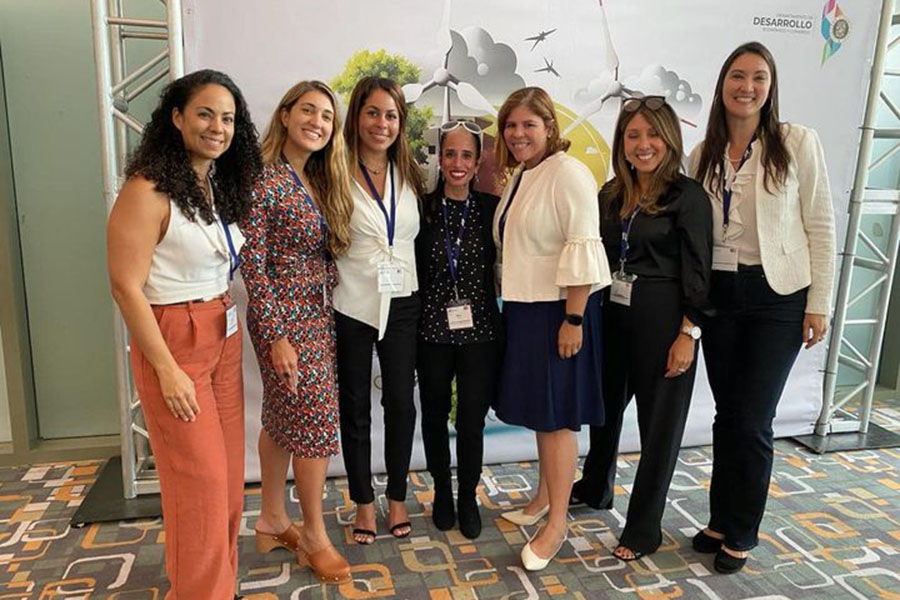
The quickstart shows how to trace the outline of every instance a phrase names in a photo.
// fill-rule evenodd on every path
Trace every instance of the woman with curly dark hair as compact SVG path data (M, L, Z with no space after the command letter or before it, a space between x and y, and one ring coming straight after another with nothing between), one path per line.
M126 169L127 179L118 196L108 223L108 262L112 291L131 336L131 364L159 475L165 526L166 570L172 586L166 598L233 598L237 568L237 540L243 504L244 427L240 329L236 308L227 294L243 239L235 223L247 210L250 193L262 166L256 136L243 96L228 75L204 69L176 80L165 88L137 150Z

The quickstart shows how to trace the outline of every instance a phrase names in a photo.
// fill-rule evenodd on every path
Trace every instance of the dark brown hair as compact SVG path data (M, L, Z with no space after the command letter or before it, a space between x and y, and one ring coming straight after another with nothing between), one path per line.
M381 89L392 97L397 108L399 119L399 130L397 138L388 149L388 158L397 166L403 183L410 187L418 197L422 196L424 186L421 173L412 156L406 134L406 125L408 117L408 108L401 88L393 79L369 75L358 82L352 92L344 125L344 135L351 171L359 161L359 133L358 128L359 116L368 98L374 91Z
M779 188L784 184L790 164L790 156L784 142L778 107L778 85L775 61L771 53L763 44L754 41L740 45L727 57L720 70L710 111L705 138L697 167L696 178L711 189L721 191L725 169L724 156L729 137L726 119L726 113L722 97L722 91L725 79L733 63L744 54L755 54L766 62L769 70L771 83L768 98L761 109L760 120L756 133L762 148L760 163L765 173L764 184L765 191L771 191L770 185Z

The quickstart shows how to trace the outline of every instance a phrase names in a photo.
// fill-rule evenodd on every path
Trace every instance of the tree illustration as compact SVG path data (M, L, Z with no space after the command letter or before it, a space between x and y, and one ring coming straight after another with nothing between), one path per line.
M356 52L347 62L342 73L330 81L331 88L343 96L345 104L349 102L350 95L357 82L367 76L376 76L390 78L402 85L419 81L420 68L401 55L397 54L389 55L385 49L374 52L363 50ZM421 108L410 106L407 122L407 134L415 161L423 163L427 160L427 149L424 134L433 116L433 109L428 106Z

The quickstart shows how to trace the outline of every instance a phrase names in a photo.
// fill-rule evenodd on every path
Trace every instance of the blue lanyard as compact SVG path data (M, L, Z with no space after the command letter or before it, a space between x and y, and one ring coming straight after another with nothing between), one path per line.
M722 185L723 195L723 231L727 231L729 224L730 217L729 214L733 190L725 185L724 178L725 176L723 171L722 175L723 179ZM735 175L741 169L752 154L751 144L758 138L755 133L750 142L745 149L742 155L739 165L735 171Z
M635 217L640 211L640 205L638 205L627 219L622 219L622 232L620 244L619 273L624 274L625 270L624 270L627 259L627 254L630 247L629 238L631 230Z
M442 208L444 223L445 225L444 230L445 248L448 260L448 265L452 283L455 290L457 282L457 271L458 263L461 252L461 244L465 231L466 220L469 214L470 208L471 194L467 198L459 229L455 243L451 245L450 234L450 224L446 198L442 198Z
M229 251L229 282L233 281L234 274L240 266L241 262L240 256L236 252L229 226L222 219L221 221L225 235Z
M321 233L323 238L323 243L327 248L327 240L329 228L325 219L322 213L301 181L298 174L290 163L286 159L282 154L282 160L288 169L295 183L300 190L311 209L318 219Z
M523 176L523 172L520 172L512 190L509 200L503 210L498 223L498 229L500 244L503 244L505 228L506 228L507 214L514 200Z
M389 161L388 166L391 182L391 199L390 216L388 213L381 196L378 192L364 164L359 160L359 166L374 199L375 199L385 218L389 248L393 248L396 220L396 203L393 170L392 162Z

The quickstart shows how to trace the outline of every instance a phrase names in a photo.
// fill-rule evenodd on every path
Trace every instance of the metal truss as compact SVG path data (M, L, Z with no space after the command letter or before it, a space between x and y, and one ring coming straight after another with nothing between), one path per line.
M849 210L849 220L841 264L835 313L826 366L823 406L815 427L815 437L824 437L834 433L868 434L877 375L900 239L900 177L895 176L891 189L869 188L870 174L881 167L900 150L900 109L888 93L886 82L900 76L900 71L886 68L886 57L900 47L900 36L896 28L900 23L900 9L894 8L894 0L884 0L856 168ZM887 108L895 124L891 127L877 126L876 117L880 105ZM885 244L866 233L870 226L885 232L883 224L890 221ZM813 450L822 451L828 445L819 443ZM876 146L888 148L875 157Z
M104 199L110 211L124 177L123 173L129 147L129 135L142 134L143 124L139 117L130 112L133 101L165 77L173 80L183 75L184 67L180 0L163 0L166 20L127 17L123 0L92 0L91 4L98 99L100 111L101 155ZM123 490L125 498L134 498L139 494L159 493L159 485L147 432L130 372L128 334L120 314L117 310L114 324L117 356L117 386L119 400ZM150 40L159 42L160 52L150 59L130 69L129 62L128 40Z

